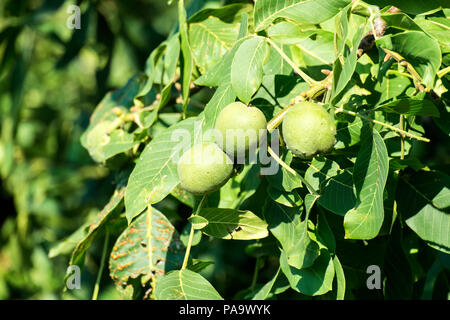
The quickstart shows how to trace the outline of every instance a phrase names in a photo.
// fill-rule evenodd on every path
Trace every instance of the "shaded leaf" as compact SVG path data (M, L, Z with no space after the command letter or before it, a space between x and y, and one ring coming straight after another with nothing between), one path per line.
M344 60L344 64L342 67L340 60L336 59L333 66L333 85L331 97L331 101L335 104L338 102L342 92L352 77L356 67L357 61L357 51L362 38L363 38L365 29L367 23L360 25L357 32L352 40L352 49L348 53L343 55Z
M223 84L230 83L231 81L231 68L234 57L238 49L245 40L249 39L249 37L245 37L240 39L235 43L230 51L228 51L222 59L205 73L194 81L195 84L203 86L212 86L216 87Z
M429 87L433 87L435 77L441 63L441 54L438 42L422 32L416 31L405 31L405 32L392 35L386 35L376 40L377 46L391 50L398 53L410 63L411 63L422 78L424 83Z
M257 32L264 29L277 18L282 17L299 23L308 24L317 24L322 22L331 18L347 5L349 4L351 0L330 0L325 2L318 0L282 0L278 1L266 0L258 0L255 5L254 12L255 28Z
M432 247L450 254L450 216L448 212L450 205L450 177L441 172L431 172L421 171L411 175L400 178L397 190L397 197L398 211L405 220L407 225Z
M383 109L388 112L394 112L399 114L412 115L430 116L439 117L439 112L435 105L429 100L425 99L404 98L398 99L388 103L380 105L377 108Z
M363 126L361 146L355 164L353 172L353 178L355 186L357 199L356 207L345 214L344 220L345 238L352 239L371 239L375 237L380 230L384 218L383 197L383 193L388 173L388 156L386 147L383 140L377 131L373 130L367 126Z
M333 259L334 268L336 273L337 285L337 293L336 300L344 300L345 296L346 287L346 283L344 271L340 262L337 256L334 256Z
M252 299L253 300L265 300L269 296L276 281L280 272L281 268L278 268L278 269L276 273L272 279L268 282L260 289L258 291L254 296Z
M209 266L215 263L215 262L211 260L207 260L191 259L186 267L190 270L197 273L203 270Z
M307 268L311 266L319 255L319 247L318 243L313 240L310 236L308 230L308 225L309 221L308 217L311 210L318 197L317 195L307 194L304 201L306 214L304 220L300 224L296 225L295 229L295 233L292 246L289 248L285 248L288 261L289 265L294 267L298 269Z
M296 269L288 264L286 254L282 251L280 258L280 263L281 269L286 276L292 289L304 294L314 296L323 294L331 290L335 272L333 260L327 250L322 249L319 256L316 260L313 266L309 267L310 268Z

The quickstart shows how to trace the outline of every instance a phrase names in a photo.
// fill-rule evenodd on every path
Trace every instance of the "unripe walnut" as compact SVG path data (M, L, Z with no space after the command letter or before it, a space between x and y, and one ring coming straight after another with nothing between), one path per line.
M195 145L184 153L179 160L177 169L182 188L194 194L203 194L215 191L225 184L230 177L233 171L233 163L229 157L214 143L208 142Z
M315 154L325 152L331 149L335 145L336 126L333 117L320 105L310 102L300 102L292 107L287 113L282 123L282 131L283 137L288 149L297 156L303 158L309 158Z
M217 144L226 152L231 155L245 155L245 152L252 148L256 148L260 137L261 131L259 130L265 129L267 124L266 119L262 111L255 107L250 107L240 102L233 102L225 107L219 114L216 120L215 128L221 135L222 139L217 139Z

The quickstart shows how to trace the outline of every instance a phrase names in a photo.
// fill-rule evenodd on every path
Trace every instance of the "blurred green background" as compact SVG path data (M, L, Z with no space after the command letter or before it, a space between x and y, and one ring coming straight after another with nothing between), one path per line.
M50 259L49 252L61 239L66 238L81 226L90 215L94 215L105 205L113 191L113 177L107 169L96 164L80 144L80 136L89 123L89 118L96 105L108 91L123 86L135 72L144 69L146 58L177 26L176 0L170 6L166 0L109 0L87 1L37 0L1 0L0 5L0 267L0 299L87 299L91 298L102 250L103 239L96 240L88 252L80 290L63 291L65 274L72 247L68 248L67 253ZM203 249L210 255L201 257L215 259L214 286L225 296L231 296L250 284L255 260L244 255L246 244L215 241ZM449 139L440 132L428 131L428 135L435 143L417 150L448 173L449 155ZM119 297L105 269L99 299L115 299ZM71 29L65 24L72 13L66 10L72 4L81 8L81 30ZM189 14L204 6L218 6L234 1L216 0L186 1ZM273 273L270 269L262 278L268 280ZM202 247L196 248L198 258Z
M108 170L95 164L80 143L80 135L87 126L94 107L108 91L124 85L132 74L143 69L147 56L176 26L176 5L160 0L120 0L86 1L36 0L25 1L1 0L0 5L0 203L0 299L31 299L90 298L98 266L101 249L96 250L96 243L87 257L82 289L62 294L63 282L69 256L65 255L50 259L47 253L55 244L78 228L90 214L94 214L105 205L113 190ZM66 22L72 13L68 9L70 5L77 5L81 10L81 30L67 28ZM111 281L110 286L102 288L101 298L115 298L116 294Z

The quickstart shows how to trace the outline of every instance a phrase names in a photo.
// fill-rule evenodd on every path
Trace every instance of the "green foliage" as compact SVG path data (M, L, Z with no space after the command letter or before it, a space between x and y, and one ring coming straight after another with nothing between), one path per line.
M447 298L449 291L450 124L449 85L450 78L449 11L443 1L409 2L332 0L178 1L169 7L174 29L155 32L152 48L145 46L146 12L118 1L115 13L129 22L114 28L120 19L103 7L82 2L83 19L93 15L109 25L107 40L90 35L91 26L74 32L59 31L64 41L48 48L57 58L45 64L46 51L28 41L30 37L43 44L51 42L51 27L43 23L18 31L9 18L0 25L0 75L12 81L0 84L1 115L0 166L4 188L13 196L16 212L7 216L0 233L0 297L14 296L13 290L25 290L21 297L54 297L56 290L64 288L65 258L72 254L68 264L82 266L83 284L100 290L103 297L145 299L374 299ZM254 162L234 163L230 179L201 195L189 192L176 169L183 150L213 141L209 130L214 129L221 110L237 100L257 108L265 115L269 132L281 132L259 147L259 156ZM293 106L305 101L312 102L334 117L336 131L334 148L314 148L306 159L290 152L283 121ZM382 269L383 290L369 290L367 268L375 264ZM48 287L30 288L28 270L51 277ZM317 126L307 127L308 143L321 134ZM75 294L66 289L65 298L87 298L91 293ZM268 165L263 156L276 164L276 171L267 175ZM19 7L16 16L33 16L40 10L20 12ZM54 80L42 76L58 66ZM63 83L71 77L78 77L67 90ZM300 122L294 122L291 131L301 133ZM50 258L62 265L58 270L50 265ZM93 111L86 98L99 103ZM105 47L108 51L105 65L102 54ZM82 120L92 111L89 123ZM61 95L48 95L59 88ZM107 263L110 277L102 269ZM13 47L17 40L21 54ZM43 0L43 11L50 4Z

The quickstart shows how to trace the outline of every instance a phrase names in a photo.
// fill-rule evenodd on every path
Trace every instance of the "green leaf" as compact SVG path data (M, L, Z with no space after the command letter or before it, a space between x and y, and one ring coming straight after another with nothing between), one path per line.
M188 245L191 227L191 223L187 223L183 229L180 235L180 239L183 244L187 247ZM192 246L196 246L197 245L201 242L202 236L202 235L201 231L197 230L195 230L191 244Z
M277 279L281 269L279 267L276 273L272 279L268 282L260 289L258 291L254 296L252 299L253 300L263 300L267 299L270 294L273 287Z
M120 286L126 285L130 278L134 279L141 276L147 281L154 277L158 281L157 279L168 271L180 268L182 264L185 249L180 240L176 231L168 219L160 212L156 208L150 207L124 230L117 240L112 250L109 261L110 273L111 278Z
M385 13L381 15L382 19L386 22L386 28L393 28L406 31L422 31L422 30L416 22L407 15L404 13L400 12L398 13Z
M442 6L442 7L446 7L445 5L447 0L435 0L419 1L401 0L397 0L393 4L392 0L370 0L366 2L372 4L379 6L381 8L386 6L390 6L394 4L399 9L407 13L414 14L414 15L419 14L438 9Z
M205 122L202 130L214 129L216 120L219 114L222 110L224 108L229 104L235 101L236 97L230 83L226 83L219 86L210 100L205 107L204 112L205 118Z
M232 47L238 36L239 23L234 23L232 24L224 22L218 18L212 16L204 20L190 24L189 31L189 36L193 57L201 72L204 73L215 65Z
M161 52L157 52L155 57L153 61L154 65L152 65L152 61L150 57L147 63L150 64L146 66L146 73L149 78L149 81L152 80L152 84L161 84L162 86L166 86L174 81L175 76L180 53L180 43L178 34L175 34L168 39L164 42L162 44L163 47L158 50L164 50Z
M223 207L232 209L236 209L240 207L243 203L255 193L261 181L260 172L260 166L257 164L248 164L243 167L242 171L238 174L229 179L227 183L215 194L220 194L220 200L217 207Z
M183 189L180 185L178 185L169 193L181 202L188 206L192 208L194 207L195 200L195 196L192 194Z
M188 220L192 225L195 230L199 230L207 226L208 224L209 223L207 219L201 216L196 215L188 218Z
M334 256L333 259L334 268L336 273L337 285L337 293L336 300L344 300L345 296L346 287L346 283L344 271L340 262L337 256Z
M438 42L422 32L416 31L408 31L392 35L386 35L376 40L377 46L397 52L399 54L411 64L422 78L423 82L429 87L433 87L435 76L441 64L441 53Z
M97 235L99 229L100 229L108 223L112 224L112 220L115 214L119 212L123 209L123 200L125 189L125 185L126 181L120 181L117 186L113 194L107 204L95 216L92 220L85 223L70 236L56 246L50 249L49 253L49 257L52 258L61 254L68 253L71 249L72 251L71 257L68 265L77 265L82 267L84 263L85 252L90 246Z
M266 40L263 38L257 37L259 38L252 38L244 41L237 50L232 62L231 69L231 83L236 96L243 102L247 104L250 102L251 98L261 84L263 79L263 65L268 53L268 46Z
M123 209L123 201L125 189L125 185L119 185L114 192L109 201L105 206L95 217L93 221L89 224L89 228L87 229L87 233L77 244L75 248L72 253L69 263L69 265L74 265L76 264L80 266L84 263L84 255L87 250L90 246L95 238L99 229L104 226L108 224L112 224L113 215Z
M450 216L448 212L450 205L450 177L442 172L431 172L421 171L410 175L401 177L397 189L397 197L398 211L405 220L407 225L421 238L434 248L450 254Z
M412 115L428 116L439 117L439 112L435 105L430 100L424 99L406 98L402 98L385 104L379 105L377 109L381 108L388 112L394 112L399 114Z
M300 196L297 192L293 191L294 192L289 192L282 190L279 189L272 186L267 187L267 192L271 199L285 206L290 207L300 207L303 202L302 198Z
M231 82L231 68L234 57L238 49L244 41L251 37L246 37L238 40L234 45L231 50L226 53L225 55L216 65L194 81L195 84L202 86L212 86L216 87Z
M187 266L188 269L194 272L198 273L206 268L211 265L215 263L214 261L210 260L205 260L194 259L190 260Z
M386 147L383 140L377 131L370 128L364 125L361 141L361 146L355 164L353 172L353 178L356 191L357 201L356 207L346 213L344 218L345 238L350 239L371 239L375 237L380 230L384 218L383 197L383 193L389 169L388 164L388 156Z
M295 226L294 243L286 252L287 257L289 265L294 267L298 269L307 268L311 266L319 255L319 247L318 243L311 239L308 231L308 227L309 219L308 221L309 214L312 208L318 197L317 195L307 194L305 198L305 207L306 215L305 219L299 224ZM284 248L285 250L288 248Z
M267 223L250 211L237 210L233 209L213 208L203 208L198 215L199 216L206 219L208 223L205 227L201 229L202 232L210 236L223 239L243 240L260 239L268 236Z
M266 176L267 181L268 179L269 184L276 188L290 192L297 188L300 188L302 185L301 179L300 179L298 174L295 175L284 168L280 166L279 169L275 175ZM289 151L284 153L280 157L286 164L290 165L293 159L293 154Z
M334 62L335 58L334 37L334 33L322 30L315 30L310 36L303 39L299 39L291 48L294 57L294 61L299 63L302 67L325 66L329 65Z
M130 176L125 194L125 199L126 215L129 222L146 208L147 204L157 203L167 196L179 183L179 178L177 172L177 159L180 155L180 148L185 148L191 146L200 139L200 129L204 119L196 118L190 118L174 125L165 130L155 137L144 149L135 167ZM184 138L182 142L179 141L180 137Z
M106 94L91 116L89 126L83 134L81 138L81 143L92 155L96 161L103 161L112 156L118 153L123 152L131 148L135 144L132 140L132 136L123 130L119 129L114 134L114 138L109 137L118 126L115 124L118 120L118 116L113 112L113 108L120 108L123 112L127 112L130 107L134 105L133 100L146 80L146 76L138 75L131 78L122 88Z
M179 34L176 33L167 40L161 43L158 47L154 49L146 60L145 71L147 78L144 84L136 95L136 98L147 95L151 90L154 83L159 84L166 85L173 82L179 58L180 50Z
M337 58L333 66L333 85L331 97L331 101L335 104L338 102L342 92L347 85L351 79L355 70L357 63L357 51L362 38L363 38L365 29L367 24L367 22L359 26L359 28L352 41L352 49L348 53L343 55L344 60L344 64L342 67L340 60Z
M430 17L426 19L423 17L419 17L415 19L415 22L432 37L439 42L441 46L450 46L450 23L448 18L440 17Z
M104 121L99 123L88 132L86 139L86 147L91 157L98 162L104 162L108 159L116 155L127 151L134 147L140 141L134 141L134 136L131 134L121 129L116 129L110 130L115 127L113 121Z
M163 277L157 282L155 290L155 297L159 300L224 300L209 282L199 274L187 269L172 271Z
M390 300L407 300L412 298L414 281L411 268L406 254L403 248L403 233L399 221L396 221L393 230L390 235L384 260L383 270L386 276L386 280L383 286L385 297Z
M74 232L66 238L51 248L48 255L51 259L60 255L69 253L76 248L77 244L83 241L88 236L89 222L86 222ZM76 259L77 262L82 261L85 256L81 255L81 259Z
M222 7L218 7L206 8L199 11L192 15L189 19L189 23L195 23L206 19L212 16L217 18L224 22L229 23L238 22L240 16L252 9L252 7L250 4L242 3L234 3L232 4L226 5Z
M340 170L339 166L336 162L325 158L321 156L317 157L314 157L309 165L308 169L306 170L304 178L310 185L314 190L310 190L310 192L321 190L322 186L325 182L338 174Z
M325 183L321 192L321 196L317 202L324 208L336 214L340 215L344 215L350 210L354 208L356 204L356 198L353 189L353 179L352 175L348 170L344 170L344 171L338 174L329 180Z
M329 225L326 217L326 213L322 210L319 209L319 212L315 234L319 243L326 247L331 254L334 254L336 250L336 242L334 234Z
M322 157L315 157L311 163L305 174L305 178L315 190L320 190L320 197L317 202L324 208L338 215L344 215L355 206L356 200L353 189L353 181L351 173L347 170L341 170L336 162Z
M247 36L248 28L248 15L247 13L243 13L241 17L240 27L239 28L238 39L240 39L246 36Z
M264 87L265 91L269 90L272 88L267 88L265 82L267 82L268 78L271 78L274 83L274 77L280 78L280 75L284 75L288 76L292 74L292 68L280 54L275 50L273 46L270 46L268 55L267 60L264 65L263 73L266 75L263 78L262 86ZM288 57L292 58L291 51L287 45L280 44L274 41L278 46ZM275 88L273 89L285 89L289 88L289 83L298 80L292 76L289 80L286 76L285 80L287 80L285 84L287 87ZM260 96L257 94L263 90L259 90L253 98ZM287 94L289 93L282 90L282 93ZM275 95L276 98L280 95ZM283 82L278 80L277 82Z
M437 258L431 266L427 272L422 294L420 297L421 300L432 300L433 298L433 293L437 279L443 270L442 267L442 262Z
M181 51L183 59L182 62L182 81L183 113L184 115L189 102L190 96L190 90L191 80L193 68L193 60L192 53L189 41L188 28L186 19L186 11L184 7L184 1L178 1L178 20L180 31L180 35Z
M277 18L286 18L295 22L305 24L317 24L322 22L331 18L352 1L350 0L331 0L324 2L320 0L282 0L278 1L266 0L258 0L255 5L254 13L255 27L256 31L260 31L264 29Z
M314 265L308 268L296 269L288 264L286 253L282 250L280 257L280 265L283 272L286 276L292 288L297 291L306 295L314 296L323 294L331 290L335 272L333 260L326 249L322 249L319 256L314 263Z
M360 140L361 131L363 124L362 120L358 117L354 117L352 121L348 122L338 122L337 127L337 133L336 138L337 142L334 147L336 149L341 149L356 145Z
M377 84L374 89L381 93L380 102L383 103L387 101L397 97L401 95L412 83L410 79L404 76L398 75L393 75L389 73L383 77L381 84Z
M346 44L349 32L349 10L351 9L352 5L350 4L341 11L339 16L335 20L335 25L337 40L337 47L336 54L337 56L341 56L346 48Z
M270 231L280 243L284 250L290 250L295 241L296 227L300 222L301 207L287 207L280 204L276 202L269 200L266 204L263 210L264 218L268 225Z

